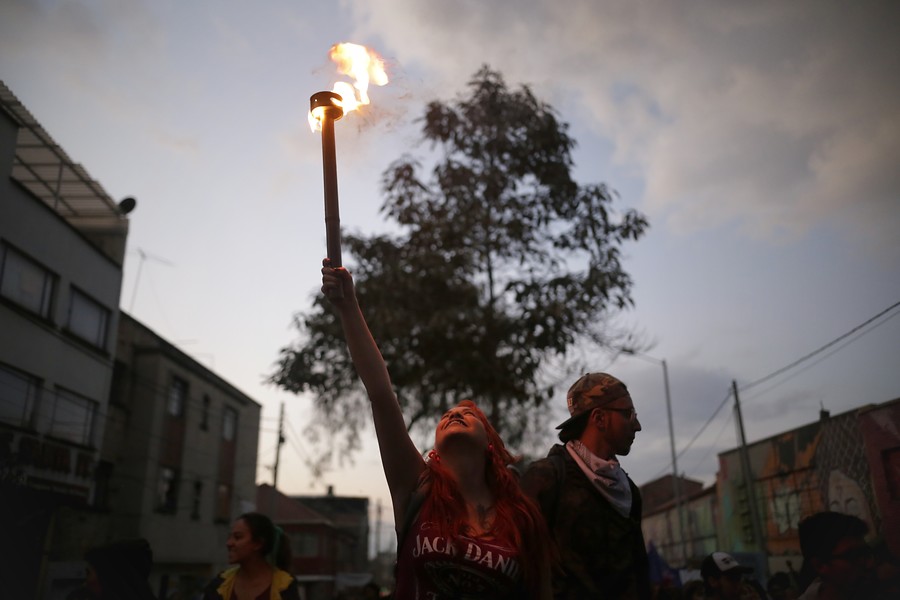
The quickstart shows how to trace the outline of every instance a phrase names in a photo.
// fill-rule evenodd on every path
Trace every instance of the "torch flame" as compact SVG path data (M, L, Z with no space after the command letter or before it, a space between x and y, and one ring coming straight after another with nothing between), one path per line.
M383 59L372 50L360 45L349 43L339 43L331 47L329 54L330 58L338 65L338 72L343 75L349 75L353 80L353 84L343 81L336 82L332 91L341 96L341 101L333 101L343 109L344 114L359 109L360 106L370 104L368 93L368 87L370 82L381 87L389 82L385 71ZM309 113L309 121L313 132L321 130L321 121L324 108L318 107Z

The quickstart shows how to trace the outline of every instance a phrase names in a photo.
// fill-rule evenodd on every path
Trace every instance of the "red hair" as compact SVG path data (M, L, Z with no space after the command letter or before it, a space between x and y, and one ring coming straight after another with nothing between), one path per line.
M512 542L513 546L520 550L520 560L529 591L538 594L540 569L543 564L548 565L544 572L549 575L548 529L537 505L522 492L516 473L509 467L520 459L509 452L499 435L482 411L470 400L462 400L458 406L472 409L485 428L489 445L486 458L485 473L488 486L494 498L494 520L490 530L491 537L501 542ZM441 464L438 456L432 450L426 463L428 468L426 476L431 484L430 492L424 501L421 510L422 520L434 523L444 537L472 535L465 504L455 480Z

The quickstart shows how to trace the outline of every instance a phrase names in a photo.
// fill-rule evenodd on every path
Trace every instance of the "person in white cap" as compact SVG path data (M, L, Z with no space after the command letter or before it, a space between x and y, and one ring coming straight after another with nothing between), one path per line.
M752 568L742 566L734 557L724 552L714 552L703 559L701 566L701 574L706 590L706 598L710 600L738 600L745 596L747 586L744 582L745 575L753 572Z
M558 567L553 577L553 593L557 600L590 598L642 600L651 598L648 557L641 528L641 496L637 487L620 466L618 456L627 455L641 426L631 397L624 383L607 373L590 373L581 377L568 391L567 398L570 418L557 427L561 444L554 445L547 457L531 464L522 479L523 490L537 501L552 533L559 558Z

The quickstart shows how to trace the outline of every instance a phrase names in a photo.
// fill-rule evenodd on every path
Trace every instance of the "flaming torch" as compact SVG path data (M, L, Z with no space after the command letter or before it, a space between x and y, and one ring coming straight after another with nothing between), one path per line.
M337 63L339 73L354 78L353 85L343 81L336 83L332 91L323 91L313 94L310 99L309 121L313 132L321 131L323 163L325 218L327 256L333 267L342 266L340 224L334 127L334 123L348 113L370 103L367 92L370 81L381 87L388 82L383 61L377 54L363 46L349 43L341 43L333 46L330 51L330 58ZM341 291L339 287L332 292L333 297L340 297Z

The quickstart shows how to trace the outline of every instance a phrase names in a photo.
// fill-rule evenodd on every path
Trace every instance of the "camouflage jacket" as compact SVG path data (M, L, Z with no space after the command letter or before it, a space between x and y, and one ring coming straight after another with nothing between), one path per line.
M556 542L560 562L554 571L553 586L555 599L650 599L648 560L641 528L641 498L639 490L629 477L633 501L629 518L620 515L596 489L562 445L556 444L546 458L535 461L528 469L522 479L522 488L538 503Z

